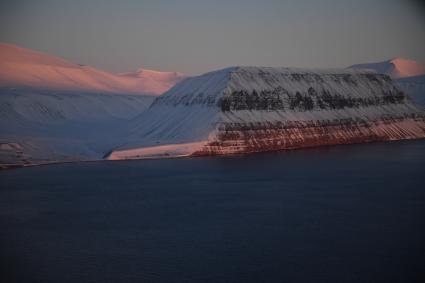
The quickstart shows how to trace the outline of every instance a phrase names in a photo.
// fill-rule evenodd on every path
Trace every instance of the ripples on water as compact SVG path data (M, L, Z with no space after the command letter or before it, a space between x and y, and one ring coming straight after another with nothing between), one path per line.
M8 282L416 282L425 276L425 230L424 226L425 206L425 140L330 147L243 156L65 164L0 171L0 247L1 281Z

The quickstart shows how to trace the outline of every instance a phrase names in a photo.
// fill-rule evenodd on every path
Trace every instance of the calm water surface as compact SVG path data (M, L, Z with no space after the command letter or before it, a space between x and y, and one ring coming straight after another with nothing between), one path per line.
M425 140L330 147L244 156L64 164L0 171L0 282L425 282L425 207Z

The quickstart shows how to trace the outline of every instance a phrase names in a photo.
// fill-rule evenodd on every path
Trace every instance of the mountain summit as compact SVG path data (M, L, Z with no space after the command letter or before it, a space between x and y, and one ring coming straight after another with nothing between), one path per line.
M414 76L425 75L425 66L415 61L407 59L401 58L395 58L390 60L381 62L374 63L370 63L358 64L350 66L349 68L358 69L367 69L372 70L378 73L390 75L389 76L394 79L410 77Z

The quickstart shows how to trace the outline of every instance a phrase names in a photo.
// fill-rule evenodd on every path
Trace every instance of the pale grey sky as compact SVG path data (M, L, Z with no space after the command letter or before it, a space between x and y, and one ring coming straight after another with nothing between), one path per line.
M49 0L2 0L0 4L0 41L38 50L62 57L77 63L85 64L115 72L129 71L141 67L162 70L178 71L194 74L233 65L287 66L306 67L345 67L351 64L385 60L394 57L405 57L425 63L425 11L419 1L399 0L324 0L320 1L292 0L287 1L279 0L217 0L145 1L129 0L113 1L75 0L71 1Z

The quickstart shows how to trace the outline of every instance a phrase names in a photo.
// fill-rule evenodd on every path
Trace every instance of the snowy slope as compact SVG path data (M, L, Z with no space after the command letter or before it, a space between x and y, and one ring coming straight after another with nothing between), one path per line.
M395 84L408 94L417 103L425 107L425 66L416 62L415 61L401 58L396 58L394 59L377 63L373 63L359 64L351 66L350 68L359 69L367 69L372 70L378 73L390 75L389 76L394 79Z
M394 80L395 84L401 88L404 91L409 94L409 95L415 102L424 107L425 107L425 75L419 75L421 76L416 76L412 77L402 78Z
M109 154L108 159L123 159L218 154L242 153L332 144L417 138L425 137L425 127L424 114L402 91L395 87L388 76L353 69L335 70L315 70L257 67L232 67L184 80L155 100L149 109L133 120L125 131L128 135L122 139L122 143Z
M102 94L79 92L59 92L35 90L2 90L0 94L0 167L6 167L12 165L38 164L52 161L101 159L118 141L120 135L116 133L133 118L148 108L155 96L123 94L119 95L103 93Z
M421 75L425 75L425 66L416 62L412 60L401 58L395 58L390 60L382 62L374 63L357 64L349 67L349 68L360 69L369 69L381 74L385 74L389 75L392 79L402 78Z
M0 166L35 164L54 161L101 159L107 151L118 142L120 129L130 120L147 109L157 95L171 87L178 79L179 73L174 77L167 73L149 71L140 78L110 74L90 67L77 65L62 59L27 49L1 43L0 48Z
M138 70L143 76L117 75L93 68L93 67L74 64L63 59L28 49L6 44L0 44L0 88L21 88L38 89L60 91L75 91L111 93L140 94L149 94L158 95L166 91L181 79L183 76L177 73L173 76L168 72L161 72L146 70Z

